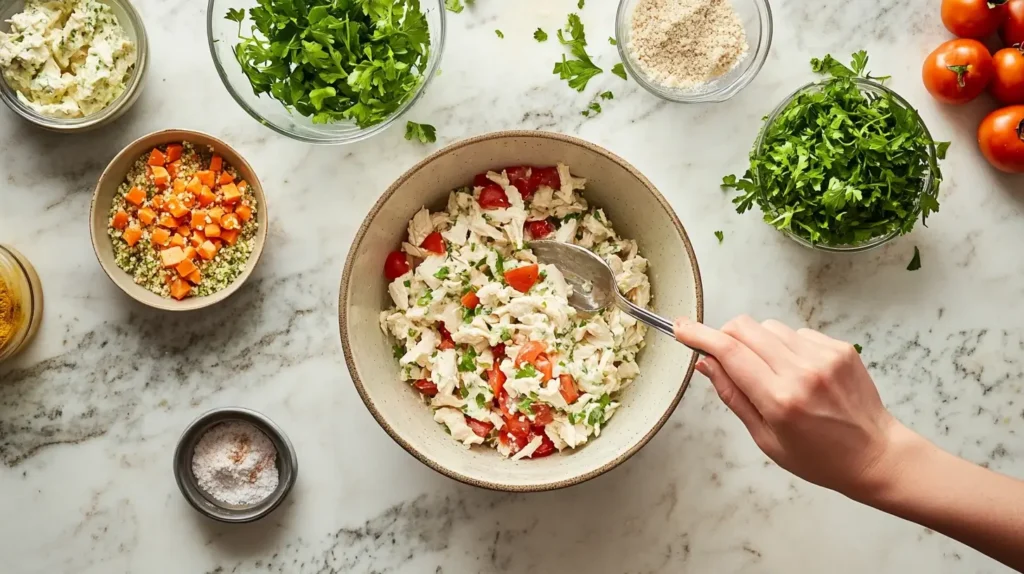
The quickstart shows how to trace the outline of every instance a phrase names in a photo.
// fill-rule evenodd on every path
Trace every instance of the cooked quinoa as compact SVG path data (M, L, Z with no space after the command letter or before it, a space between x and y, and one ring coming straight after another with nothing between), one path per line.
M191 287L186 296L206 296L220 291L235 281L244 269L253 250L258 226L258 206L251 188L240 177L234 166L216 156L212 148L181 142L180 159L166 164L166 169L171 172L171 181L158 185L159 177L154 177L153 154L170 156L168 146L163 146L142 156L133 164L114 197L110 209L108 230L118 267L131 275L136 283L163 297L172 297L172 286L176 280ZM215 222L205 217L206 227L201 224L194 229L190 228L187 215L168 220L167 206L176 201L198 206L199 196L184 189L186 182L192 182L201 172L208 173L218 162L221 169L215 172L217 179L230 177L233 186L242 193L240 199L228 204L221 193L212 202L190 212L212 213L219 209L228 213L247 208L248 217L241 221L236 233L225 230L226 236L234 239L233 243L225 238L208 238L201 232ZM153 241L154 234L163 234L162 228L173 234L173 241L179 241L178 237L185 239L185 252L191 248L192 260L202 278L196 283L188 283L175 267L164 267L160 254L168 248L168 244L160 245ZM215 254L209 260L195 254L196 247L200 249L203 243L214 244ZM133 227L141 228L141 234L132 246L124 235ZM142 210L159 215L159 220L148 223L139 219ZM135 188L145 193L145 201L137 205L129 200L141 198L141 194L128 198ZM176 221L179 225L172 229L170 221ZM127 214L127 225L122 214Z

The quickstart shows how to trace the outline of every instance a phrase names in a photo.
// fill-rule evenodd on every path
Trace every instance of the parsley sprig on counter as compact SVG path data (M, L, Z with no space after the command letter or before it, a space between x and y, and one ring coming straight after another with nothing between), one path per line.
M429 54L430 36L426 19L417 0L258 0L258 5L248 10L252 25L250 37L239 33L240 41L233 49L235 56L257 95L266 93L315 123L326 123L349 120L364 128L381 122L412 96L422 81ZM231 9L225 18L243 24L244 11Z
M561 44L569 47L570 52L574 59L567 59L563 54L562 61L555 64L553 73L558 74L561 79L567 80L570 87L578 91L582 92L591 78L603 72L601 68L594 64L586 50L587 43L583 25L577 14L571 13L568 17L567 24L564 30L558 30L557 35ZM569 32L570 39L566 39L564 32Z
M857 77L882 82L888 77L872 77L866 73L868 57L864 51L854 54L850 68L829 56L811 61L813 71L831 76L816 89L801 91L763 131L763 144L750 153L750 168L741 179L733 175L723 178L723 187L738 189L742 194L733 200L741 214L757 203L769 224L816 244L852 245L892 233L904 234L912 230L919 216L923 221L939 207L937 196L942 173L931 153L934 147L936 158L943 159L949 143L931 141L916 111L888 94L880 95L861 89ZM931 184L924 188L930 174Z

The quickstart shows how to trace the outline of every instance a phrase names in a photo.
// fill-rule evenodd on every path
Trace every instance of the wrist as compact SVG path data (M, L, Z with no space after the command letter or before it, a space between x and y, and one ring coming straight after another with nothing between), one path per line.
M883 508L899 498L904 485L913 480L911 473L921 468L934 449L931 443L893 418L885 426L884 434L878 455L865 471L856 489L844 494L854 500L878 508Z

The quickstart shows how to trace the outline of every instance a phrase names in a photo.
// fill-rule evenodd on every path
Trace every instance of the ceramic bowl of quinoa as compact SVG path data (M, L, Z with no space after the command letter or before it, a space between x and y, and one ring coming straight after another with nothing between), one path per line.
M197 131L171 129L145 135L125 147L104 170L95 188L90 211L90 230L93 247L102 269L123 292L144 305L167 311L190 311L216 304L237 291L252 273L259 260L266 240L268 219L264 193L254 170L236 150L213 136Z
M413 166L385 191L364 220L349 251L340 286L339 319L344 355L356 390L379 425L404 449L435 471L468 484L503 491L525 492L557 489L581 483L614 468L642 449L668 420L687 387L697 355L668 336L649 329L614 308L590 315L574 311L566 302L572 288L557 263L539 261L530 246L532 240L551 239L572 243L602 256L614 271L618 289L636 304L666 316L703 320L703 294L696 256L680 220L656 187L625 160L596 145L563 134L506 130L454 143Z

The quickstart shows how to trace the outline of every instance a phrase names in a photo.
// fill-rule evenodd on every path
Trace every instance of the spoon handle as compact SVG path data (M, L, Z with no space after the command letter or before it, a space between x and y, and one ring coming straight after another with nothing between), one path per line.
M624 297L620 295L617 299L619 305L627 314L636 319L659 331L668 335L675 339L673 322L663 317L636 305ZM700 349L694 348L684 344L686 346L699 354L706 355L708 354Z

